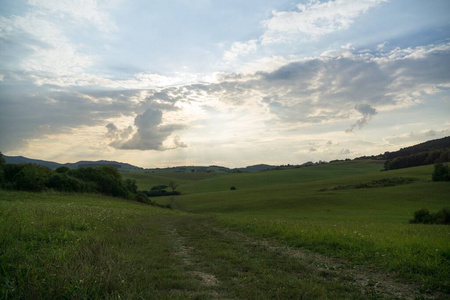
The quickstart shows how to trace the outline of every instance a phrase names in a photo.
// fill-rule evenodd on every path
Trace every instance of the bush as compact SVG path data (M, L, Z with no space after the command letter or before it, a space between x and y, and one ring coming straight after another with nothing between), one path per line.
M153 186L149 191L145 190L141 192L145 193L148 197L151 197L168 196L175 195L179 195L182 194L178 191L172 190L174 191L168 192L170 191L164 190L169 187L166 185L156 185L158 186Z
M414 213L414 218L410 220L410 223L432 224L441 224L450 225L450 209L448 208L444 208L436 213L431 213L426 209L424 208L419 210Z
M131 193L136 194L138 192L138 188L136 180L130 179L126 179L124 183L126 189Z
M109 166L103 166L94 168L90 167L85 167L74 170L69 171L68 175L79 179L83 181L94 183L96 186L96 192L117 197L130 198L130 194L125 185L122 179L121 175L116 168Z
M414 217L414 218L410 220L410 223L419 223L428 224L432 223L432 217L430 213L427 209L424 208L416 211L415 210Z
M449 225L450 223L450 208L443 208L442 210L438 212L434 215L436 222L436 224L444 224Z
M231 190L237 190L235 186L231 186L230 189Z
M60 174L67 173L70 169L68 167L62 166L55 169L56 174L57 173L62 173Z
M62 174L56 173L50 178L48 183L48 187L54 189L58 191L69 192L96 192L97 186L92 182L86 182L74 177L72 177L67 174Z
M146 194L142 192L140 192L135 195L134 200L135 200L142 203L151 204L151 202L148 198Z
M164 189L168 186L159 186L153 187L151 191L145 191L139 192L136 180L128 179L123 181L121 173L113 166L85 167L70 170L68 167L60 167L53 171L46 167L33 164L0 164L0 188L33 191L42 191L48 189L65 192L86 192L99 193L112 196L135 200L146 204L157 205L147 198L154 193L161 196L174 195L180 195L178 191L168 192Z
M438 164L435 164L433 173L432 174L432 180L435 181L450 181L450 170L449 166L445 165L441 163L436 163Z
M15 189L27 191L41 191L45 189L48 182L53 172L48 167L33 164L26 164L22 165L17 165L17 168L10 168L14 171L8 175L14 174L13 176L8 178L13 188Z
M3 168L0 167L0 189L3 188L5 183L4 174Z

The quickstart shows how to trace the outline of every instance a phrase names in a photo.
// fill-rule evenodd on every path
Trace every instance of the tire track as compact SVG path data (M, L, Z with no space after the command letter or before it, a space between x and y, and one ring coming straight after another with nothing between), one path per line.
M201 295L199 294L206 295L205 294L214 299L229 299L229 297L226 297L219 292L217 288L220 286L220 282L215 275L210 273L206 272L199 267L192 255L193 247L189 246L188 247L187 238L181 235L178 231L174 222L170 222L170 228L167 228L166 232L172 243L172 245L175 251L175 255L180 258L183 264L182 268L190 277L195 278L199 281L204 290L200 293L192 293L194 297Z

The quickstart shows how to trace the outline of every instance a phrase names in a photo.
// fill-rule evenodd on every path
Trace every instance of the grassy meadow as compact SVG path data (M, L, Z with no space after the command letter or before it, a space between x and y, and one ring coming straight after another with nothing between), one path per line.
M443 289L450 292L450 227L443 225L408 224L415 211L424 208L434 211L450 206L450 185L446 182L431 182L432 165L391 171L381 171L382 163L375 161L353 161L280 171L271 171L247 174L215 174L200 180L196 178L187 183L185 177L180 183L179 189L184 195L174 198L178 206L194 213L213 215L219 220L221 224L263 238L274 239L287 245L306 248L327 255L344 258L356 264L369 264L376 268L395 272L408 279L418 282L423 289ZM333 191L333 187L346 186L390 178L411 178L414 182L394 186L370 188L351 188ZM162 203L170 203L170 197L154 199ZM235 186L237 190L230 190L230 186ZM145 186L146 182L139 182Z
M349 161L296 169L250 173L202 173L140 172L123 174L127 178L135 179L142 190L173 181L179 184L180 196L156 197L151 200L164 204L171 203L186 211L164 209L99 195L0 191L0 299L86 298L131 299L243 299L277 298L282 299L331 299L448 298L450 294L450 227L443 225L408 224L415 211L424 207L434 212L450 205L450 183L430 181L433 165L382 172L382 161ZM382 187L378 182L397 182L399 178L408 178L405 183Z

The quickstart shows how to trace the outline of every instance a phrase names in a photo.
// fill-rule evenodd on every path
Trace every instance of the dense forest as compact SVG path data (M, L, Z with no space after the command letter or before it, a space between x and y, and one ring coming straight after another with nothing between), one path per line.
M397 169L418 166L437 163L450 162L450 147L449 149L433 150L421 152L403 156L398 156L394 158L386 160L384 165L384 169L387 170Z
M426 142L411 146L403 148L397 151L391 152L386 152L382 155L383 159L390 160L398 157L402 157L420 153L423 152L428 152L434 150L450 149L450 136L439 139L431 140Z

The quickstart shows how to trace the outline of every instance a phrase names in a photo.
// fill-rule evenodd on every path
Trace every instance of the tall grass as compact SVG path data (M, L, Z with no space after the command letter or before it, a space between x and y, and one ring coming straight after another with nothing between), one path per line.
M170 211L134 204L109 197L82 195L55 195L0 191L0 299L34 299L77 298L82 299L105 298L185 298L188 294L173 293L178 290L197 290L199 285L180 270L180 261L174 254L161 225L167 218L177 214Z

